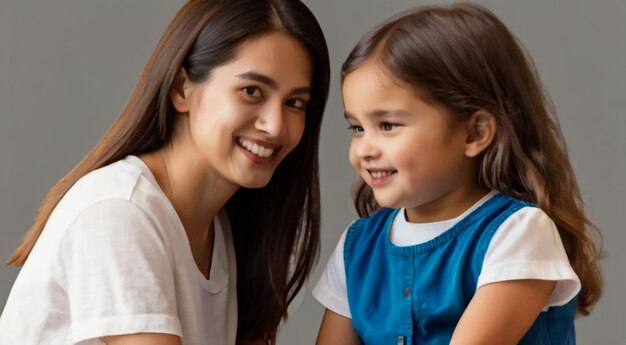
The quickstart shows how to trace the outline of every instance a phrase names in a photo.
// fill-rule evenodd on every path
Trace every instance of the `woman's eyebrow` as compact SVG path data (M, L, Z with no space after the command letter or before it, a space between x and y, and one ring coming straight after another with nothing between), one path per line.
M299 88L294 88L291 92L291 94L311 94L311 87L297 87Z
M275 91L279 90L279 84L277 81L270 77L260 73L251 71L240 74L235 76L242 79L256 81L265 84ZM295 94L311 94L311 87L307 86L302 87L298 87L293 89L290 93Z
M277 81L268 76L256 72L250 71L238 75L236 76L242 79L256 81L267 85L274 90L278 90L279 86Z

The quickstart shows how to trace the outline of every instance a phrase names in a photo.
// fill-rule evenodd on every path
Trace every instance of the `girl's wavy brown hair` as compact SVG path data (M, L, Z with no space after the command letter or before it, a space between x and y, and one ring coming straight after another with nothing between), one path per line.
M581 280L583 288L578 298L578 311L586 316L600 297L603 284L597 261L600 253L594 241L594 233L601 240L599 232L586 216L579 189L553 106L542 86L532 61L516 38L498 18L488 10L475 4L463 3L445 7L419 7L392 18L362 38L342 66L342 78L369 60L379 64L394 78L422 92L443 105L454 115L452 122L464 120L480 109L490 112L496 118L497 128L494 140L481 157L478 179L481 185L518 199L535 203L555 222L572 267ZM371 189L361 180L355 188L354 203L360 217L368 216L379 208Z

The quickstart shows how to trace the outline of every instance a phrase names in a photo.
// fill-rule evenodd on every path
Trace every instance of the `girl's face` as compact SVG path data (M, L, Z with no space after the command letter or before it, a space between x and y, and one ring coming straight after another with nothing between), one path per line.
M185 80L183 88L183 96L172 95L174 105L186 124L181 132L190 154L197 158L197 163L214 178L222 178L233 185L259 189L268 183L274 171L283 158L296 147L303 134L305 121L305 109L310 96L310 86L312 75L312 65L309 55L303 46L292 37L282 33L271 33L247 40L240 45L234 58L227 63L213 69L207 81L197 84Z
M376 62L367 62L346 76L343 85L343 94L346 118L353 132L349 155L351 164L373 191L377 202L384 207L405 207L410 221L424 222L448 219L460 214L465 206L459 205L459 200L467 188L476 184L473 161L465 155L467 131L463 125L453 126L449 124L449 115L444 108L431 102L426 102L413 88L403 87L401 83L389 78Z

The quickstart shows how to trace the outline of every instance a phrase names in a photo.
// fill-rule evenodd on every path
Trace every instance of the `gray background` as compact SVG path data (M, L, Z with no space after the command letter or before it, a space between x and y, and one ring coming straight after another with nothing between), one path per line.
M53 0L1 0L0 6L0 258L7 258L32 222L37 207L51 186L93 147L121 110L148 56L166 25L183 1L158 0ZM602 262L606 285L604 295L591 316L577 320L579 344L625 344L626 298L619 293L626 291L626 233L623 225L626 166L626 119L623 105L626 94L626 2L622 0L583 1L543 1L481 0L482 4L494 11L523 42L534 59L543 81L556 106L589 214L604 233L606 255ZM331 92L323 126L320 157L323 219L321 257L306 292L300 296L287 323L280 329L279 344L309 344L314 342L323 310L310 295L310 291L341 233L354 216L349 195L355 176L347 162L349 136L342 114L338 73L341 63L360 36L375 24L399 11L425 2L415 0L306 0L327 34L333 69ZM0 265L0 307L3 307L18 270Z

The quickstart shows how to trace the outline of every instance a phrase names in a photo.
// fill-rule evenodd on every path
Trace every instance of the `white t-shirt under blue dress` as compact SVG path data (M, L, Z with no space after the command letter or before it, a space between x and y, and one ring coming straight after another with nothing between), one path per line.
M571 267L555 224L541 209L534 207L524 207L514 213L502 223L491 239L486 253L476 287L495 282L519 279L539 279L556 281L557 285L545 306L544 311L551 307L564 305L577 295L581 287L579 279ZM326 308L351 319L347 293L346 275L344 261L344 246L347 229L342 235L322 274L312 292L315 298ZM431 223L410 223L406 220L404 208L399 211L393 221L389 235L390 242L397 247L408 247L428 242L443 234L497 194L496 190L491 192L462 214L454 219Z
M235 253L228 218L222 210L214 220L215 240L209 280L205 278L194 261L185 231L173 207L160 188L147 166L136 156L129 157L92 172L78 181L63 198L52 214L28 259L18 275L0 319L0 344L41 345L102 344L101 336L150 332L180 335L183 345L220 344L235 344L237 324L236 269Z

